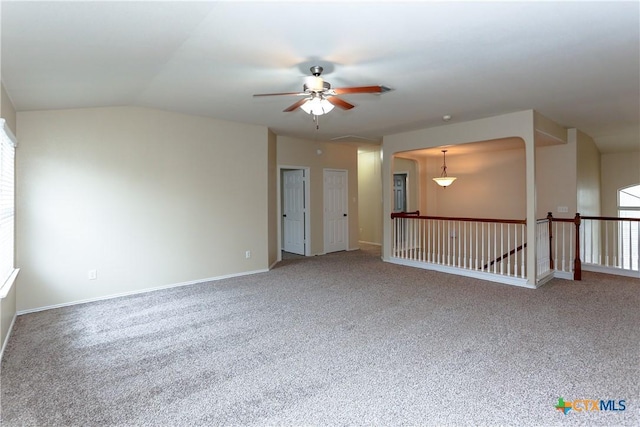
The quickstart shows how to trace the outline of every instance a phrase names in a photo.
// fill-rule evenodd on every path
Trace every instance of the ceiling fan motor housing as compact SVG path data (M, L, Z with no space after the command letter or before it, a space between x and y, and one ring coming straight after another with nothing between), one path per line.
M305 82L303 87L304 92L323 92L328 90L332 87L329 83L324 81L321 77L317 76L310 76L305 78Z

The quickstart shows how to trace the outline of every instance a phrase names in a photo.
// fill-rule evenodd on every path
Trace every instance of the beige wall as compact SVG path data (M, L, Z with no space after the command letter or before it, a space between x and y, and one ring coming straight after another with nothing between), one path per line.
M478 153L447 156L447 167L449 175L458 177L456 181L450 186L446 188L439 187L431 178L427 180L428 190L435 195L437 209L434 214L440 216L490 218L509 219L525 219L526 213L525 152L523 143L521 148L497 151L482 151ZM429 162L433 166L429 173L431 177L439 176L442 164L442 158L437 162Z
M320 142L284 136L278 136L277 157L279 166L285 166L306 167L310 168L310 214L311 236L311 255L324 254L323 191L323 169L340 169L348 171L349 223L349 249L358 249L358 243L358 170L357 147L329 142Z
M556 143L567 143L568 133L567 129L534 110L533 120L534 118L534 123L536 144Z
M447 167L449 175L458 178L453 184L446 188L439 187L432 178L440 176L443 160L442 156L427 156L414 152L419 166L419 178L417 182L420 202L419 207L422 214L432 216L471 217L483 218L524 219L526 214L525 181L525 161L524 144L516 141L516 148L487 151L475 151L465 148L462 154L455 154L455 148L450 149L451 153L447 154ZM411 155L411 153L404 153L401 155Z
M575 138L576 142L577 172L576 176L577 198L577 210L581 215L590 216L600 216L601 208L600 186L601 184L601 168L600 153L595 143L591 137L576 129L569 129L570 138Z
M576 148L576 140L570 138L567 144L543 146L536 146L536 181L537 203L537 218L546 218L548 211L558 218L572 218L577 211L576 194L577 190L576 183L577 165ZM567 207L567 213L558 210L563 207Z
M29 310L182 283L268 269L268 132L266 128L140 108L121 107L54 111L20 112L17 119L20 147L17 156L17 262L21 270L17 285L17 310ZM97 280L87 280L90 269L97 269ZM251 258L245 259L246 250L251 250Z
M609 153L602 154L601 159L601 190L602 216L618 216L617 209L617 193L619 189L629 186L640 184L640 150L633 152Z
M358 201L359 223L359 240L367 243L382 244L382 190L381 167L381 151L378 149L373 151L363 151L358 154Z
M592 138L577 129L567 129L568 142L564 144L549 145L536 147L536 177L537 199L537 217L544 218L549 211L557 218L572 218L577 211L583 215L600 216L600 154ZM562 212L561 208L567 208L567 212Z

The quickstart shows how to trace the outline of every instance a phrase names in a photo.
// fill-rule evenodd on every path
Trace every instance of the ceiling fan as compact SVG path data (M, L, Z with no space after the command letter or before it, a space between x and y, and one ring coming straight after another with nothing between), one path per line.
M316 116L322 115L328 113L336 106L342 109L347 110L354 108L354 105L338 97L337 95L350 94L369 93L380 94L391 90L390 88L382 85L374 86L347 87L341 88L331 88L331 84L322 78L323 67L319 66L314 66L310 68L312 76L306 77L303 86L303 92L297 92L274 93L260 94L254 94L253 97L272 96L304 96L305 98L299 100L284 110L284 112L292 112L299 108L311 115Z

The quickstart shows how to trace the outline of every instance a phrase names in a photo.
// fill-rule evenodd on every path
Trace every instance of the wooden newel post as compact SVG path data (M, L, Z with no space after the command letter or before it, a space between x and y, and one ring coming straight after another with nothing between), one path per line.
M576 236L575 241L575 248L574 271L574 280L581 280L581 270L580 247L580 232L581 218L579 213L576 213L574 220Z
M554 259L552 249L552 242L553 234L552 230L553 226L553 217L551 212L548 212L547 218L548 220L549 245L550 269L554 271Z

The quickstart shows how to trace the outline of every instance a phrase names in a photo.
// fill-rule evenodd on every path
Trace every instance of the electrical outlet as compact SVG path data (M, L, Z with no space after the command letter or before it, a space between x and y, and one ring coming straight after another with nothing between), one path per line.
M568 207L566 206L558 206L557 211L560 213L568 213Z
M247 259L251 258L251 251L247 250L245 253L245 258Z
M97 278L97 270L95 269L93 269L88 271L88 280L96 280Z

